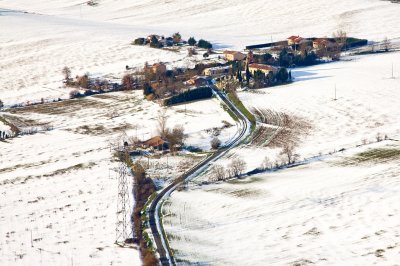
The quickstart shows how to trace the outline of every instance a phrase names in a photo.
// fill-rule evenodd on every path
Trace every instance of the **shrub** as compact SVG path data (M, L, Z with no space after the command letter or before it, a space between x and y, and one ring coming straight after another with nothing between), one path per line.
M134 40L133 44L136 45L144 45L145 43L145 38L138 38Z
M163 46L163 44L159 42L155 43L150 43L150 47L155 48L162 48Z
M2 100L0 100L0 108L3 108L4 106L4 102L3 104Z
M191 46L192 46L196 45L197 42L194 37L190 37L188 40L188 44Z
M134 80L132 76L128 74L124 75L121 81L121 83L123 90L133 90L134 88Z
M232 160L230 164L229 165L229 171L231 176L234 177L238 177L242 174L246 167L246 162L243 160L239 158L237 159Z
M82 97L82 96L78 90L72 90L69 94L70 99L72 99Z
M77 79L77 84L81 87L87 89L89 89L90 82L89 78L89 74L87 73L82 76L78 76Z
M85 96L90 96L96 94L91 90L85 90L84 95Z
M277 80L281 82L285 82L287 81L289 77L288 72L286 68L281 68L277 74L276 79L277 77Z
M153 93L153 89L149 83L145 82L143 85L143 93L146 97L147 96Z
M176 43L182 42L181 41L182 38L180 33L178 32L176 33L174 33L172 37L173 38L173 42Z
M204 53L203 56L203 58L208 58L209 56L209 54L208 53Z
M150 47L155 48L161 48L163 47L162 43L159 42L157 38L158 37L152 36L150 42Z
M212 49L212 44L209 42L205 40L201 39L198 42L198 47L206 49Z
M212 149L218 149L220 147L221 143L221 141L217 138L216 137L211 140L211 145Z

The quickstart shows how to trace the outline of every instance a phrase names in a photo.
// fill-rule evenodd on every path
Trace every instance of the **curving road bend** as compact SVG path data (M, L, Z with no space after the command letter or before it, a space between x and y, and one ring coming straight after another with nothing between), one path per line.
M227 144L216 152L211 155L184 174L176 179L159 193L152 202L148 211L150 228L154 239L159 256L160 264L164 266L171 265L175 265L175 261L167 243L166 237L162 227L162 223L159 216L161 212L161 206L165 198L169 197L172 192L180 185L184 182L193 179L209 167L211 163L216 161L230 150L238 145L247 137L250 132L250 122L228 99L225 94L213 88L214 95L222 102L238 117L240 125L239 130L235 137Z

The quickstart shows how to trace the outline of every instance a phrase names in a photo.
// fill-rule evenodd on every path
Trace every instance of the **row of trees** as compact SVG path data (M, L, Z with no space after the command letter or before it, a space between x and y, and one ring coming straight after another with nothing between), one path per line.
M172 105L185 102L203 99L211 98L213 94L212 95L212 91L210 87L201 87L194 89L185 91L179 94L166 99L163 101L163 105L166 106Z
M146 203L149 198L155 191L155 186L151 178L146 176L145 168L141 165L137 163L133 164L130 159L128 154L124 154L128 165L130 166L134 175L134 196L135 206L133 214L133 219L134 225L135 235L139 241L139 246L144 265L157 265L158 261L153 252L149 248L144 238L142 229L143 225L142 223L141 214Z
M239 158L235 158L237 159L234 159L229 163L227 167L218 164L214 165L211 169L211 174L209 179L211 182L222 181L232 178L236 177L240 177L244 172L246 168L247 165L245 161Z
M222 165L217 164L212 167L210 173L209 182L223 181L232 178L236 177L240 177L244 172L246 168L246 162L239 158L234 159L225 167ZM283 146L279 157L273 162L267 157L265 157L260 168L265 170L269 169L278 168L285 165L290 165L296 163L300 156L295 152L295 145L287 143Z
M181 44L181 43L186 44L186 43L191 46L197 46L200 48L208 49L212 49L212 44L208 41L201 39L198 42L194 37L190 37L187 42L182 40L182 35L178 32L176 32L170 37L165 38L154 35L149 36L146 40L146 38L138 38L133 41L132 44L137 45L147 45L147 43L150 47L157 48L161 48L165 46L171 46Z

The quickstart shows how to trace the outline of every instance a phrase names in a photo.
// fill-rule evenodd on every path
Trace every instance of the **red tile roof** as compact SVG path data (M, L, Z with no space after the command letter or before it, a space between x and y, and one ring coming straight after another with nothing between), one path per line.
M253 68L261 70L268 70L272 71L277 69L276 68L272 66L263 64L259 64L253 63L254 64L250 64L249 67L249 68Z
M315 39L313 42L318 44L322 44L328 42L328 39L326 38L317 38L319 39Z
M299 43L303 40L305 39L301 37L299 37L295 39L294 42Z
M156 136L148 140L143 142L143 144L149 146L153 147L157 147L164 144L165 142L160 136Z
M290 36L290 37L286 39L290 40L294 40L300 37L298 36Z

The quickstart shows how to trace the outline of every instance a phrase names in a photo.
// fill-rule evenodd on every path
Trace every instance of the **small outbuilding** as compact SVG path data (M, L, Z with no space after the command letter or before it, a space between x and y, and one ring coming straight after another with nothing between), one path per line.
M224 51L224 56L225 60L230 61L241 61L245 59L246 58L245 54L242 53L237 51Z
M279 69L279 68L269 65L264 64L260 64L252 63L254 64L249 64L249 71L253 74L257 71L259 70L260 71L267 75L268 74L271 72L274 74L278 73Z
M168 142L164 140L159 136L155 136L147 140L142 143L145 148L151 148L161 150L168 149L169 147Z

